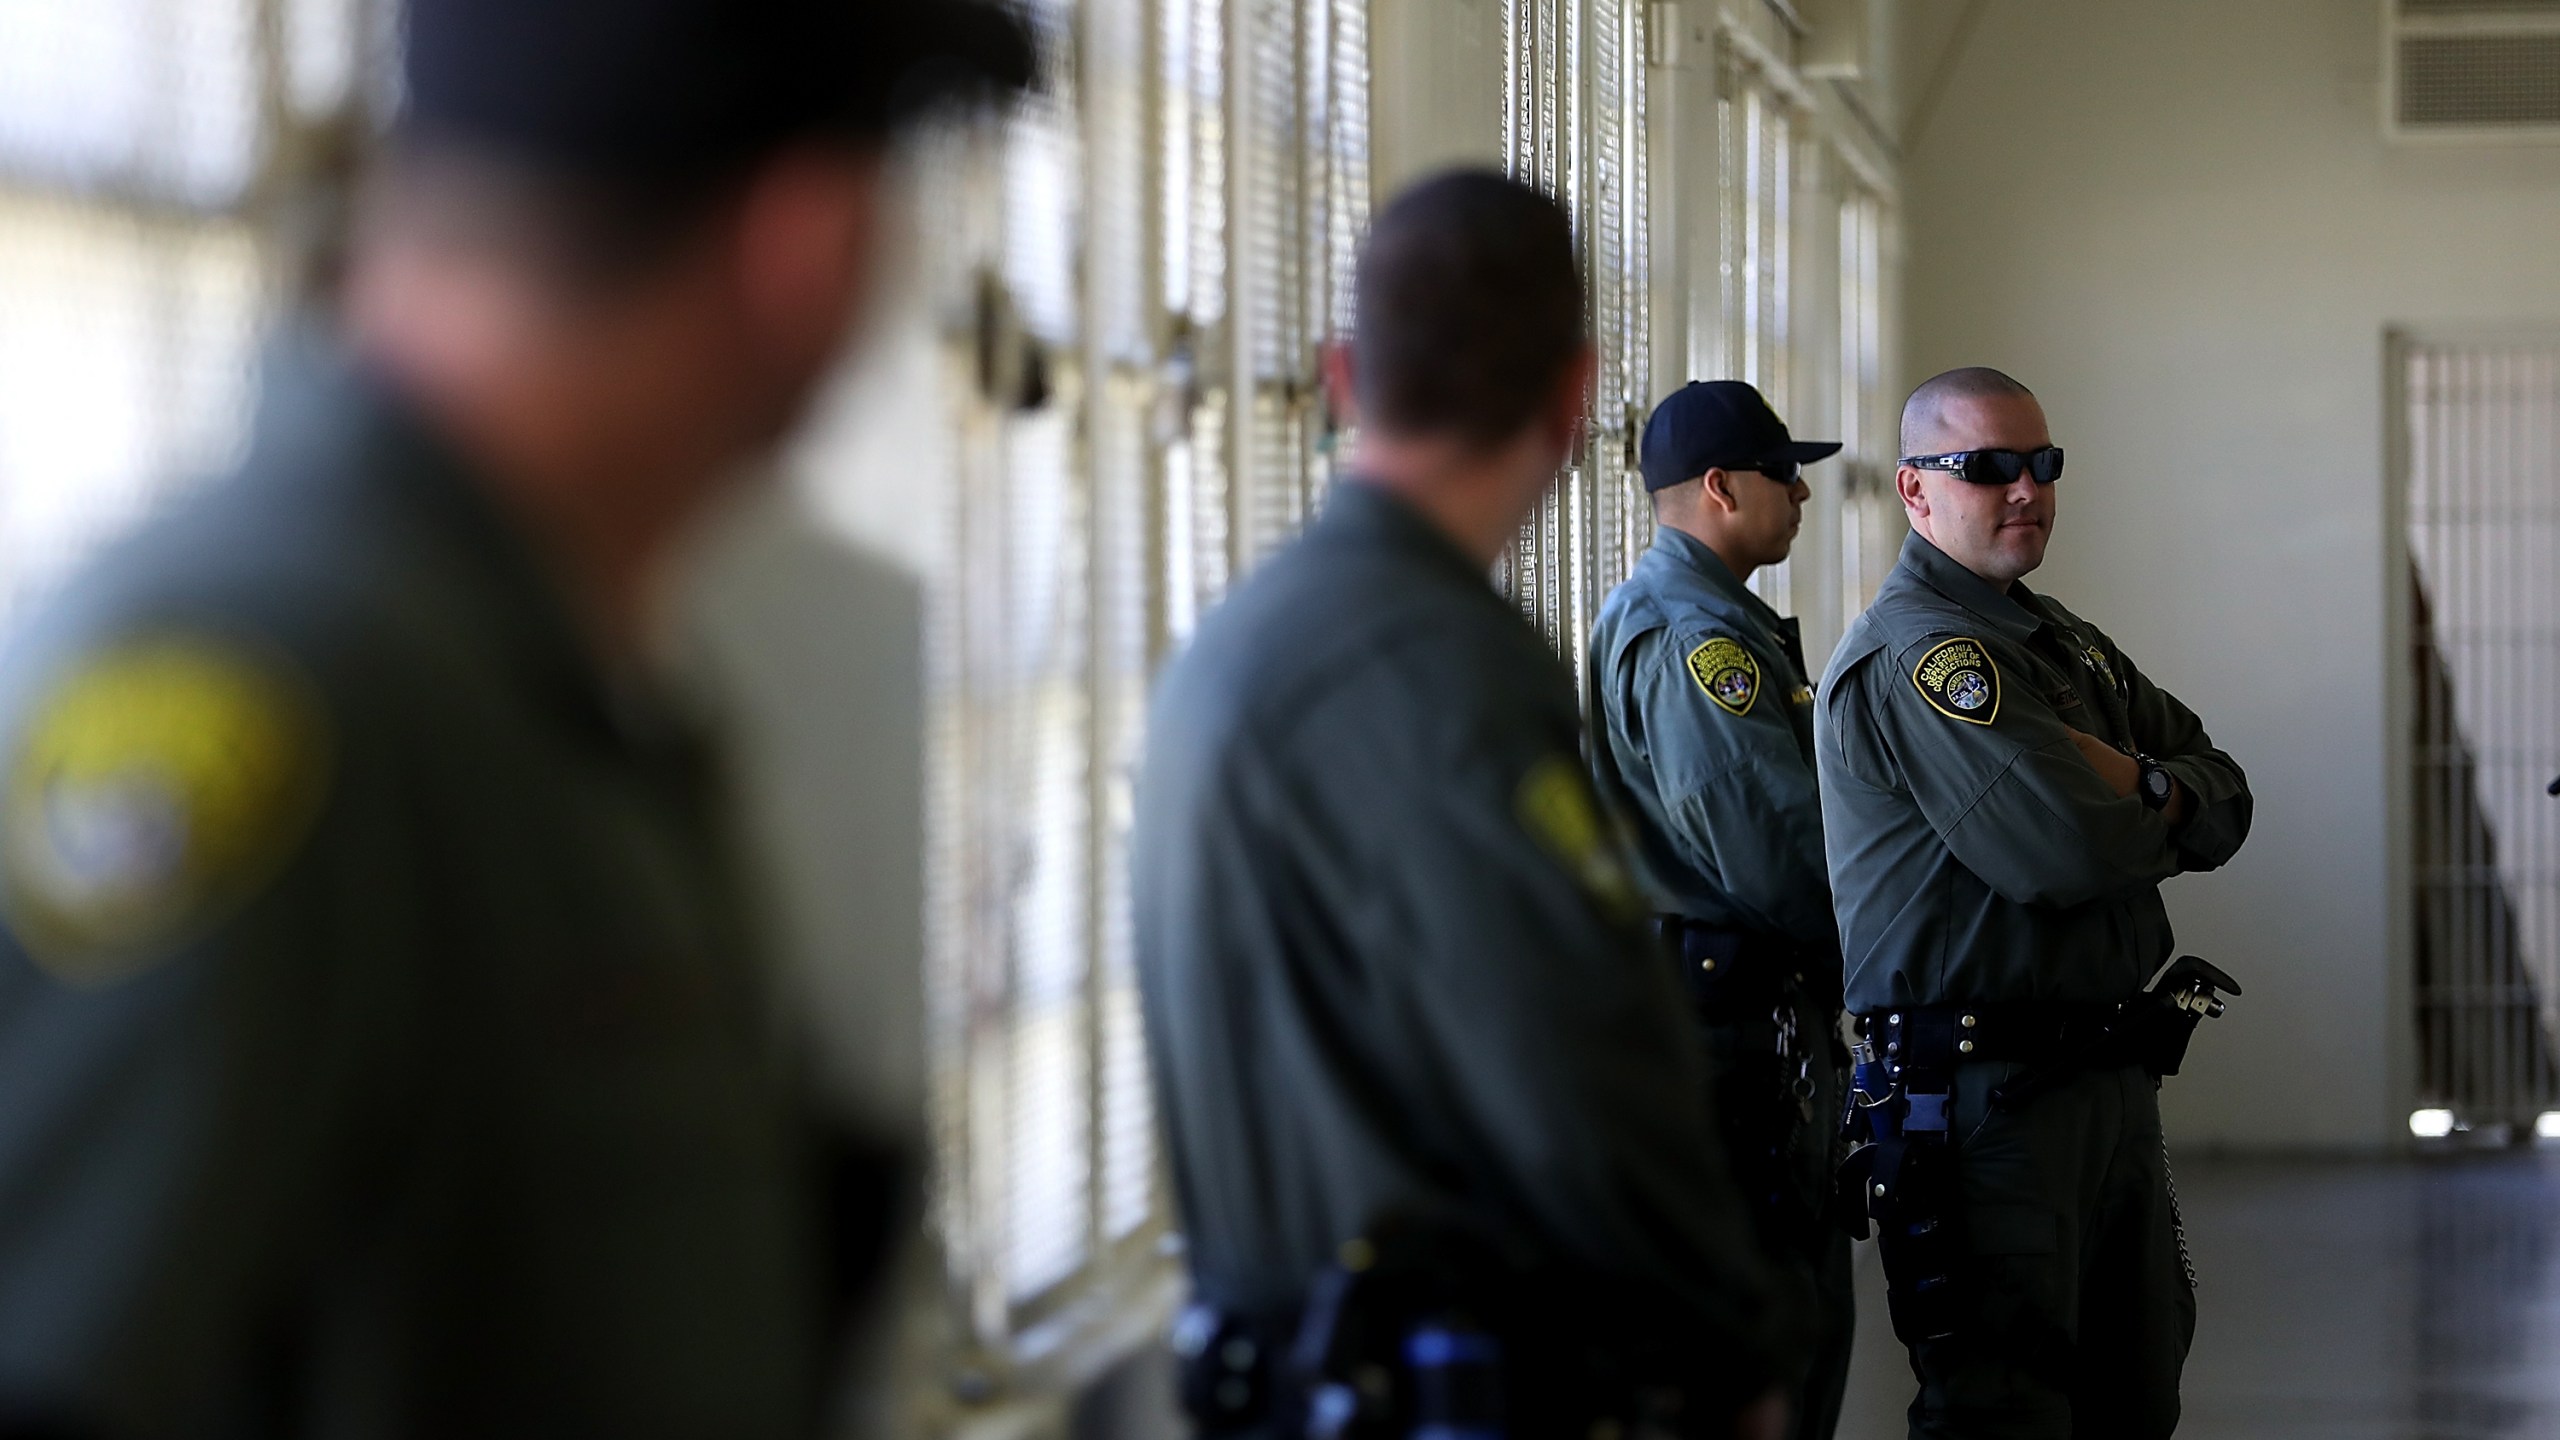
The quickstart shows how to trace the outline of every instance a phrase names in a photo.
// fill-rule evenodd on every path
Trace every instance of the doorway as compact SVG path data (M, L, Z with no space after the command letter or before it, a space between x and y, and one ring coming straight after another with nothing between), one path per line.
M2390 361L2408 564L2407 816L2414 951L2416 1103L2409 1125L2421 1140L2560 1138L2560 800L2545 792L2560 772L2560 332L2479 337L2396 337Z

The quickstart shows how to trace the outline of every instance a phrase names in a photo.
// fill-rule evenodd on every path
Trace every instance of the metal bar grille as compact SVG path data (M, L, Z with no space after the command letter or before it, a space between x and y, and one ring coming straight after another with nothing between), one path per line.
M1308 444L1307 419L1312 393L1306 367L1313 340L1307 330L1306 174L1303 142L1307 110L1304 41L1306 0L1239 0L1247 15L1238 114L1244 160L1240 177L1243 225L1236 237L1236 301L1246 401L1240 420L1247 428L1240 482L1243 563L1250 565L1296 533L1307 512L1303 456Z
M1146 687L1156 653L1154 638L1161 571L1158 448L1147 442L1159 367L1161 206L1148 203L1164 186L1148 6L1126 0L1087 6L1082 59L1086 92L1088 228L1085 256L1087 373L1095 376L1084 417L1091 503L1088 541L1092 754L1086 803L1091 958L1083 997L1091 1153L1083 1209L1085 1254L1096 1258L1149 1219L1154 1191L1153 1121L1138 1014L1127 864L1133 773L1138 757Z
M1892 561L1892 546L1900 531L1900 505L1890 482L1896 468L1898 435L1884 376L1884 204L1876 195L1853 185L1840 201L1839 283L1841 434L1839 540L1842 623L1867 607Z
M1791 277L1794 166L1793 123L1783 101L1754 74L1745 73L1741 107L1743 156L1742 183L1742 224L1733 239L1741 246L1740 267L1743 276L1740 377L1757 387L1781 416L1792 412ZM1762 568L1750 578L1750 588L1782 613L1795 613L1794 566L1792 559Z
M1719 357L1718 375L1754 384L1782 416L1791 413L1793 275L1796 118L1788 102L1755 63L1726 37L1721 37L1716 58L1720 204L1718 275L1722 332L1709 351ZM1759 570L1749 582L1754 591L1784 614L1796 611L1791 563L1785 562Z
M976 266L998 355L1028 345L1048 385L999 382L963 408L961 461L929 616L939 668L933 677L928 896L939 1048L940 1217L973 1338L990 1347L1077 1305L1149 1246L1165 1215L1132 962L1126 844L1148 678L1242 568L1295 534L1319 499L1328 471L1315 380L1316 344L1348 322L1351 255L1368 217L1367 44L1363 0L1043 0L1029 9L1053 73L972 163L979 179L935 198L960 266Z
M1232 570L1231 525L1233 502L1227 423L1233 366L1222 342L1228 326L1226 8L1223 0L1162 0L1159 100L1162 127L1164 202L1162 278L1167 315L1165 412L1167 605L1162 646L1188 635L1206 604L1224 591Z
M1075 62L1073 9L1062 1L1033 9L1052 67L1048 90L1015 119L1007 148L1001 266L1027 326L1052 354L1056 393L1049 405L1011 418L1003 438L1001 471L970 499L984 505L998 564L974 569L994 623L978 632L979 697L997 734L988 790L1003 794L1002 809L980 817L990 825L993 946L981 952L1002 1003L977 1041L987 1051L1003 1120L973 1135L994 1186L1005 1301L1023 1302L1074 1272L1088 1257L1092 1051L1086 997L1092 959L1092 561L1093 477L1077 415L1093 375L1084 327L1092 320L1076 251L1085 222L1089 132L1079 102L1088 90Z
M2560 974L2560 816L2542 790L2560 764L2560 629L2551 624L2560 595L2560 334L2542 339L2402 344L2395 366L2407 446L2406 517L2411 564L2412 836L2420 1104L2450 1112L2461 1128L2525 1134L2542 1113L2560 1107L2560 1069L2554 1062Z
M1571 129L1577 129L1571 89L1577 79L1579 14L1578 0L1507 0L1505 58L1508 105L1504 141L1507 170L1514 176L1542 188L1572 208L1565 184ZM1501 580L1517 605L1562 649L1571 643L1564 603L1572 585L1564 557L1569 529L1567 498L1574 482L1569 470L1528 519L1501 568Z
M1510 86L1503 141L1509 172L1550 191L1573 218L1585 262L1597 363L1584 443L1505 556L1498 578L1526 616L1539 626L1580 677L1590 624L1602 599L1625 575L1652 532L1633 477L1636 438L1649 397L1651 346L1647 97L1647 7L1638 0L1508 0L1505 73Z
M380 30L366 0L305 0L279 9L269 0L192 0L188 3L0 6L0 621L0 625L62 577L97 544L189 479L224 467L244 438L255 339L285 298L291 245L252 201L301 194L328 178L312 173L318 150L295 139L370 103L368 53Z

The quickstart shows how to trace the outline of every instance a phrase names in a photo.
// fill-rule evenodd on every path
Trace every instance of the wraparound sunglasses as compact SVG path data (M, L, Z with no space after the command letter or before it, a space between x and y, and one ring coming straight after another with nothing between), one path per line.
M2051 485L2061 477L2064 467L2064 451L2056 445L2033 450L1982 449L1903 457L1900 463L1914 468L1952 473L1969 483L1981 485L2010 485L2026 472L2040 485Z

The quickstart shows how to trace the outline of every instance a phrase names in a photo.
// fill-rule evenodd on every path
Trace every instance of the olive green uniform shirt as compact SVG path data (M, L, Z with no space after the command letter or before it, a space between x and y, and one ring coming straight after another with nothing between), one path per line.
M1817 707L1816 738L1830 866L1852 1011L1869 1013L1908 1004L2028 1001L2118 1002L2135 993L2172 954L2173 938L2157 885L2174 874L2218 868L2238 851L2248 832L2253 802L2243 773L2183 703L2149 679L2103 631L2019 582L2002 594L1914 533L1870 608L1851 626L1834 655ZM2135 797L2118 797L2073 744L2069 728L2156 758L2191 792L2193 812L2177 829Z
M1702 1336L1698 1363L1746 1396L1797 1364L1794 1315L1778 1309L1703 1106L1704 1066L1615 835L1590 792L1570 678L1540 635L1490 587L1485 574L1401 500L1353 480L1337 486L1311 532L1244 583L1166 672L1152 712L1131 859L1145 1022L1197 1292L1239 1312L1286 1313L1341 1245L1384 1215L1462 1215L1556 1264L1603 1279Z
M322 355L287 361L244 465L111 552L34 621L0 675L0 1254L0 1420L82 1437L797 1436L813 1432L819 1400L824 1267L808 1134L720 837L719 791L706 749L634 691L608 683L535 556L458 459L386 391Z
M1813 748L1813 692L1805 673L1797 624L1754 595L1707 545L1684 532L1663 525L1628 577L1605 601L1591 638L1593 765L1602 794L1636 819L1637 851L1661 908L1716 927L1780 937L1827 955L1835 940Z

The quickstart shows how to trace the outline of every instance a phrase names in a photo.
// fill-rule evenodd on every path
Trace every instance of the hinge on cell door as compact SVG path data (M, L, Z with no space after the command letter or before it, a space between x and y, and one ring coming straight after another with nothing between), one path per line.
M1643 407L1628 402L1623 408L1622 434L1623 438L1623 462L1625 470L1632 472L1639 468L1641 432L1647 417Z
M1329 337L1312 342L1309 346L1303 381L1303 402L1312 405L1315 411L1317 436L1314 449L1319 456L1332 457L1341 441L1343 428L1326 377L1326 357L1331 346L1348 342L1345 337Z
M1151 405L1151 425L1153 445L1160 451L1187 439L1203 395L1200 367L1200 333L1188 315L1176 314L1169 317Z
M992 268L981 268L978 278L974 320L977 377L981 395L991 405L1005 412L1033 411L1044 407L1052 394L1047 347L1024 327L1009 288Z

